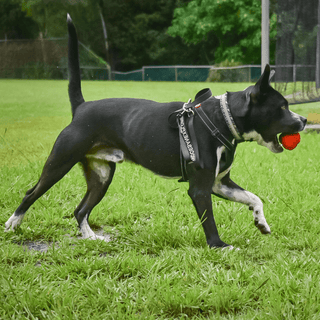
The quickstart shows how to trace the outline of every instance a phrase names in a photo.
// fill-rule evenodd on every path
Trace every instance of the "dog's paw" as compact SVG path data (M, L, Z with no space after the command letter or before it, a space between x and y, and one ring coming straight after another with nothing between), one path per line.
M269 226L266 221L261 221L257 219L254 220L255 225L260 231L263 234L271 234L271 230Z
M11 231L15 231L15 230L22 222L24 215L17 215L13 214L8 220L5 224L5 232Z
M82 235L81 239L96 240L100 240L108 242L110 241L110 237L96 234L90 227L86 219L84 219L80 226L80 231Z
M82 239L95 240L99 240L103 241L108 242L110 241L110 237L101 236L94 233L92 234L91 235L86 237L84 236L82 236Z
M219 239L214 239L216 240L211 243L208 243L209 247L212 248L224 250L228 251L232 251L232 250L236 251L240 250L239 248L235 248L235 247L226 243Z
M237 248L231 245L230 245L226 247L224 247L220 250L224 251L222 250L231 251L239 251L240 249L241 248Z

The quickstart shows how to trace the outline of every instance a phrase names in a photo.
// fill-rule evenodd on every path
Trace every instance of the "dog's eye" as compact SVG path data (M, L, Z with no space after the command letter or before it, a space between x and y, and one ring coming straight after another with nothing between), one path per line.
M286 110L286 106L282 106L281 108L282 110Z

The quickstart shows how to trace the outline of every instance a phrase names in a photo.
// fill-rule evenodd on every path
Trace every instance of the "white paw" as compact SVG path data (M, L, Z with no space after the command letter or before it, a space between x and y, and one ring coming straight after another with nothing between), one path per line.
M108 242L110 241L110 238L99 235L98 235L95 233L93 231L90 227L86 219L84 219L80 227L80 231L82 235L82 239L96 240L100 240Z
M230 245L231 246L223 247L222 250L232 251L235 250L233 251L238 251L241 249L239 248L235 248L234 246Z
M90 236L82 236L83 239L96 240L101 240L106 241L105 237L97 235L98 234L92 233L94 234L90 234Z
M21 224L24 217L24 214L18 215L13 214L8 220L5 224L5 232L12 231L13 231Z

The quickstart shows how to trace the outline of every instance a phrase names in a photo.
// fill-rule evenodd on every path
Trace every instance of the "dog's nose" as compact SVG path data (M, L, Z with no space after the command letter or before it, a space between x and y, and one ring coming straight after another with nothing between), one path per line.
M307 118L306 118L302 116L300 116L300 119L302 123L302 126L301 131L304 130L305 126L307 122Z
M306 118L302 116L299 117L301 117L301 121L302 121L304 126L305 126L307 122L307 118Z

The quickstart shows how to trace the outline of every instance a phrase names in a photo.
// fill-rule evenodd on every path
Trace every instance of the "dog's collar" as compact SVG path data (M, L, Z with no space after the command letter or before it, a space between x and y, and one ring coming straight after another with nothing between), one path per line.
M230 108L229 108L227 100L227 93L226 93L221 96L220 97L220 107L225 120L230 131L234 137L237 141L243 141L243 138L242 138L231 114Z

